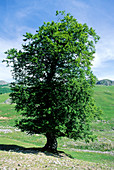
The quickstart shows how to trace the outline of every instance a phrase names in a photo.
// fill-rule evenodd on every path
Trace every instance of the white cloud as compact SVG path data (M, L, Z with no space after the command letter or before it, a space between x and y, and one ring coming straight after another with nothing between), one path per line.
M13 48L20 49L21 47L22 41L22 37L17 37L17 38L12 40L6 39L4 39L0 38L0 80L4 80L8 82L12 81L11 71L10 73L11 68L10 67L6 67L6 63L2 63L2 60L6 58L6 55L3 53L9 49Z
M5 66L1 66L3 64L0 64L0 76L0 80L5 80L7 82L11 82L13 80L11 75L10 68L6 68Z
M98 77L99 80L106 79L108 79L114 81L114 76L113 75L105 74L106 75L102 75Z
M7 51L7 50L12 48L21 49L22 46L20 46L24 43L23 40L24 36L23 38L23 34L26 34L26 32L29 32L34 34L36 30L32 28L23 26L22 26L18 28L17 27L15 34L14 32L14 36L13 37L15 38L10 39L12 38L0 38L0 59L1 57L4 58L1 56L4 56L4 52Z
M23 40L22 32L24 32L25 35L25 32L30 32L34 34L35 33L35 29L34 29L27 27L23 27L25 26L18 28L14 34L15 36L16 37L12 39L10 38L11 39L6 38L2 39L4 38L0 38L0 80L4 80L9 82L12 81L11 70L11 68L10 67L6 67L6 63L2 63L2 60L6 58L6 55L3 53L5 52L9 49L14 48L19 49L17 50L22 49L22 44L24 43Z
M89 6L87 3L79 1L80 0L72 0L71 2L73 6L80 8L84 8L83 9L90 7Z
M96 48L95 58L93 62L93 68L104 67L106 66L104 65L103 64L110 60L114 60L114 42L112 37L112 39L108 38L104 38L103 40L99 41L99 42Z
M17 38L12 40L6 39L4 39L0 38L0 59L3 58L4 58L4 52L8 50L8 49L15 48L20 49L21 47L22 41L22 37L17 37Z

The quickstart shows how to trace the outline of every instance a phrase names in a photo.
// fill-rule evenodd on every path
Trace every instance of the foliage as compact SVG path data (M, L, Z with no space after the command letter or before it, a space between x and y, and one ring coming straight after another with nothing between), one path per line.
M56 15L61 14L61 18L56 22L52 21L50 24L50 22L44 23L34 35L30 33L26 33L24 36L24 40L26 43L22 45L22 50L11 49L6 52L7 56L6 60L8 67L11 63L12 67L12 74L15 81L12 85L12 91L11 95L12 99L16 104L16 110L21 112L23 116L21 121L17 122L17 126L23 131L26 131L31 134L37 133L46 135L46 137L50 135L56 138L62 136L64 136L75 139L81 138L81 139L85 138L86 141L93 138L89 125L92 119L99 118L100 111L98 109L95 105L92 95L92 89L94 86L96 79L91 70L91 63L94 57L95 49L95 44L99 38L93 29L88 27L86 24L82 24L78 23L76 19L72 16L63 12L57 12Z

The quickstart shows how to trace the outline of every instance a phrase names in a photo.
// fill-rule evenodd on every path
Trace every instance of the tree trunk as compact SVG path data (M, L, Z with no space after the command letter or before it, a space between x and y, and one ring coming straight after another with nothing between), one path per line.
M55 135L51 133L46 133L47 142L43 149L48 151L55 152L57 151L57 140Z

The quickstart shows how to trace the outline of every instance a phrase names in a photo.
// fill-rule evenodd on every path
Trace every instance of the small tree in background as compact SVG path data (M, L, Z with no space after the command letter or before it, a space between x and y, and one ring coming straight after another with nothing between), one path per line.
M12 70L12 74L15 81L11 85L12 93L10 94L12 101L16 103L16 110L20 112L23 116L22 120L18 121L16 126L20 128L22 131L26 131L30 134L41 134L45 135L47 139L47 143L44 147L45 150L56 151L57 149L57 138L62 136L65 137L72 138L76 140L80 138L88 141L94 137L90 129L90 124L93 119L99 117L100 113L94 103L92 95L92 89L95 84L95 77L91 70L91 63L94 58L95 49L94 45L99 38L93 29L88 27L86 24L82 24L78 23L76 19L72 16L63 12L58 12L57 10L56 14L57 16L61 14L61 18L56 22L53 21L45 23L39 28L35 35L27 32L23 39L26 43L22 45L22 50L11 49L6 52L7 56L6 60L8 67L11 63Z

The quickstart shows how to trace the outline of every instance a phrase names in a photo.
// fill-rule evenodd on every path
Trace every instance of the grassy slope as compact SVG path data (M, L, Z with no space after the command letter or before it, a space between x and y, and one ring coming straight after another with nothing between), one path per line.
M10 84L6 84L4 85L0 85L0 94L9 93L11 92L9 85Z
M96 86L95 88L95 92L94 96L97 104L98 105L100 106L104 113L103 118L107 121L113 120L112 119L112 118L114 119L113 115L114 113L114 86Z
M87 144L83 141L76 141L65 138L61 138L57 140L59 144L58 146L59 150L62 150L70 154L75 158L85 161L95 162L96 163L101 163L106 164L109 168L110 166L112 167L114 157L113 156L108 154L94 153L87 152L77 151L77 149L85 149L101 151L112 151L113 147L113 134L114 136L113 129L113 125L114 121L113 117L114 103L113 105L114 97L114 86L96 86L94 95L97 105L99 105L102 109L104 114L103 115L103 120L99 122L96 122L92 123L92 128L94 131L94 133L98 135L98 141L96 141L92 143ZM28 147L41 147L45 145L46 139L42 136L37 135L29 136L25 133L23 133L14 128L15 120L20 115L16 113L14 109L14 105L2 104L0 104L0 117L8 117L8 119L1 119L0 122L0 130L1 128L0 137L0 144L14 144L19 146ZM8 94L3 94L5 95L0 95L0 103L4 102L8 97ZM3 128L4 129L9 129L10 131L11 132L3 131Z
M0 94L0 105L2 103L9 98L9 94L7 93L5 94Z
M106 138L109 142L112 141L114 142L114 137L113 139L114 135L114 86L96 86L95 89L95 93L94 95L97 105L100 106L103 111L103 116L101 117L103 117L101 122L93 123L93 129L94 129L96 134L101 137L105 142Z

